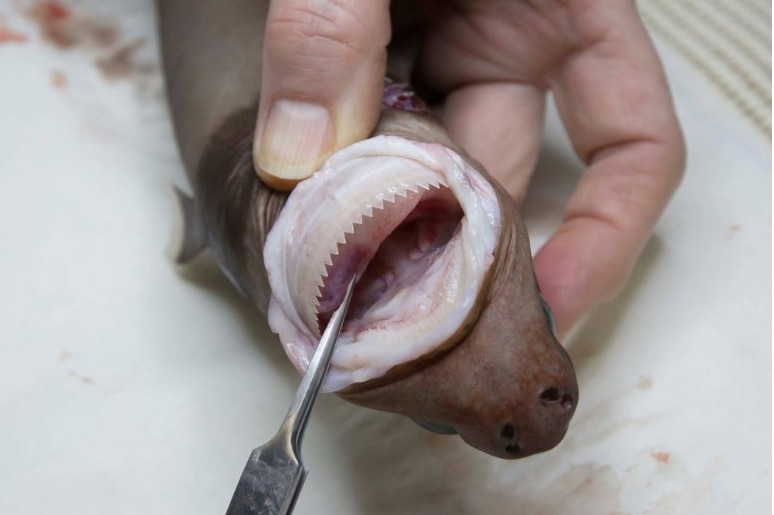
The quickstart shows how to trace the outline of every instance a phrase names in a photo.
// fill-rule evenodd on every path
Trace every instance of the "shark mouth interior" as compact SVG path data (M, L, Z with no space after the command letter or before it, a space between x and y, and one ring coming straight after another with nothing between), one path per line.
M324 386L329 392L385 376L398 365L423 360L458 342L470 318L478 316L479 296L485 284L499 229L499 205L490 184L459 156L441 145L420 143L393 136L380 136L354 145L332 156L318 173L295 188L267 238L264 256L272 291L268 323L279 336L290 359L299 370L305 370L328 319L341 302L349 279L355 274L358 281Z
M441 182L426 184L422 183L388 194L379 206L367 206L367 210L353 225L353 231L343 235L345 242L337 245L337 249L321 272L319 293L317 299L318 331L323 332L333 311L340 305L349 279L355 274L359 277L347 315L348 329L357 332L367 328L405 322L405 318L395 319L395 314L404 298L423 297L428 284L439 271L446 247L459 232L463 212L448 186ZM425 311L428 307L420 302L419 311Z

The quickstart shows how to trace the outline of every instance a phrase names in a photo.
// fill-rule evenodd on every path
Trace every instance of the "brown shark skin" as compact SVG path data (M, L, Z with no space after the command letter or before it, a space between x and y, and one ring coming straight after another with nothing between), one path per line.
M361 406L402 414L418 420L454 429L467 443L494 456L513 459L548 450L561 442L577 404L578 389L572 362L551 331L542 307L532 267L527 233L512 198L474 162L466 157L495 186L502 211L502 227L488 290L483 297L481 313L473 326L460 329L461 340L447 351L420 363L402 365L386 380L364 383L337 393L343 398ZM227 277L265 315L270 294L262 253L266 235L288 197L270 189L259 180L253 169L251 149L260 80L260 47L268 2L245 0L193 2L176 0L159 2L162 47L172 116L179 146L197 202L198 213L206 229L208 245ZM432 116L389 110L384 112L375 132L446 145L465 156Z

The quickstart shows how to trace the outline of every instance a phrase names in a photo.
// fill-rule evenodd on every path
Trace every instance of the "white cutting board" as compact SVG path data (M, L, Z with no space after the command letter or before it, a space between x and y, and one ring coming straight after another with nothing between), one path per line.
M266 325L206 263L189 272L179 273L164 255L176 214L169 186L185 184L162 94L151 1L70 3L86 20L76 44L66 49L64 35L48 34L13 2L0 6L0 513L223 514L250 450L273 435L299 380ZM578 370L582 399L565 441L550 453L515 462L497 461L466 447L458 438L430 435L403 418L352 407L332 395L323 398L315 411L303 450L310 472L296 514L597 514L620 513L686 514L771 513L771 150L768 141L750 126L670 48L661 46L689 146L688 174L647 248L630 284L618 301L599 309L566 341ZM558 223L562 206L580 172L555 116L551 111L543 160L525 211L536 247Z

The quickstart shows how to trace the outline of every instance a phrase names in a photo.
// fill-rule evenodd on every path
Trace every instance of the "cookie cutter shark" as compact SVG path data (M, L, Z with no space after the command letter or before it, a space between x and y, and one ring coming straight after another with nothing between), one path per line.
M292 512L307 474L300 455L300 446L310 414L329 366L335 344L343 325L345 315L353 294L356 278L352 277L349 283L342 303L333 313L316 349L278 433L267 443L253 450L239 480L227 511L225 515L284 515Z

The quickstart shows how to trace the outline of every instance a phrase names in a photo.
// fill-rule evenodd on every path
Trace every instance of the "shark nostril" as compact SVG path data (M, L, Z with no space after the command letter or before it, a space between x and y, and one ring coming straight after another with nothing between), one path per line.
M541 401L545 404L552 404L560 401L562 397L561 393L558 388L553 387L549 387L542 392L540 396Z
M567 411L571 411L574 406L574 401L573 396L555 387L550 387L545 389L541 392L540 399L541 403L546 406L551 405L558 404Z
M513 425L511 423L507 423L503 425L500 433L501 437L508 442L505 446L506 453L512 455L516 455L520 453L522 449L521 448L517 441L518 437L517 432Z

